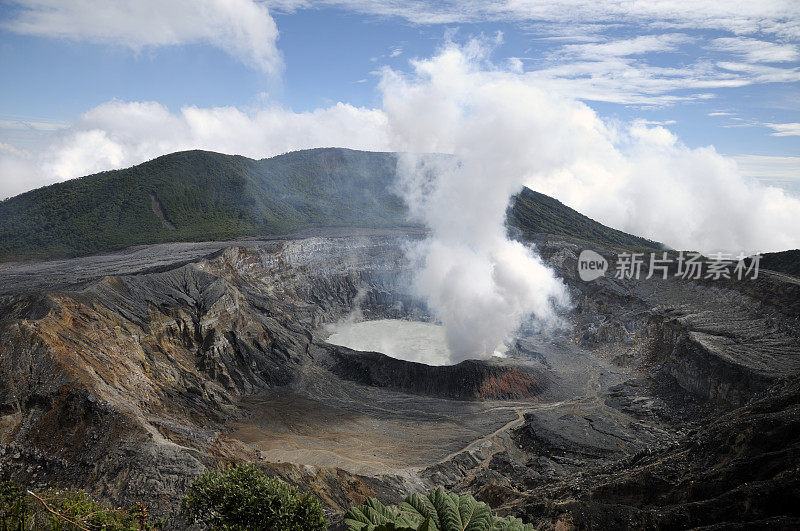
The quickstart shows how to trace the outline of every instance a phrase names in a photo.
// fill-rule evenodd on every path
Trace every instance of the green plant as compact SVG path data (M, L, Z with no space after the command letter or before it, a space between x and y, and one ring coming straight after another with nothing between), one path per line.
M30 516L32 511L24 489L15 483L10 481L0 483L0 531L8 531L20 529L24 529L24 524Z
M411 494L398 506L385 506L373 498L368 498L362 505L350 508L345 515L345 523L350 531L533 531L533 526L513 517L501 518L493 515L490 507L468 495L458 496L439 487L425 495Z
M182 510L189 525L197 523L219 530L249 530L256 529L290 531L314 531L326 529L327 523L321 502L309 493L300 493L298 488L268 475L253 465L240 465L224 471L208 471L195 479L182 501Z
M68 531L78 530L87 531L103 530L136 531L158 529L162 526L161 522L152 522L144 505L138 503L129 510L108 508L83 491L53 489L38 493L9 481L0 483L0 531L25 531L29 530Z

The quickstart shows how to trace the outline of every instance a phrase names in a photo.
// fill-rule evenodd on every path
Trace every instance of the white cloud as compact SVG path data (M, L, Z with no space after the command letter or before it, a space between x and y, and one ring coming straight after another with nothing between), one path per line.
M793 0L769 0L754 2L747 0L699 0L691 3L680 0L647 0L634 2L583 0L441 0L435 1L413 0L273 0L271 4L290 11L330 6L378 17L397 17L421 25L499 21L515 23L545 42L565 41L565 45L554 51L545 52L546 61L533 72L539 83L550 83L553 88L580 99L650 107L657 107L712 98L715 90L761 83L794 82L800 79L800 70L791 67L759 65L755 63L784 63L797 60L798 46L791 42L769 42L800 40L800 2ZM675 30L706 30L729 32L733 36L709 40L704 34L686 35ZM671 68L652 61L652 54L672 53ZM704 48L725 54L712 64L700 51ZM630 38L619 38L632 32L637 36Z
M559 197L567 204L588 215L620 229L664 242L677 248L701 250L707 252L723 249L735 252L771 251L798 247L800 237L789 228L800 224L800 200L790 197L781 189L764 185L744 177L732 160L717 153L713 147L692 149L685 146L672 134L663 128L635 124L630 128L616 131L617 141L600 151L605 155L580 159L556 174L530 183L541 191Z
M711 112L707 114L707 115L711 117L726 116L734 116L736 113L717 111L719 112Z
M662 121L652 120L638 120L637 123L650 126L665 126L677 124L677 120L666 120Z
M106 170L127 167L170 152L189 149L204 149L261 158L299 149L324 146L336 146L378 150L388 148L385 114L380 110L359 108L341 103L311 112L296 113L278 106L267 106L254 112L246 112L233 107L208 108L186 107L173 114L163 105L153 102L109 102L88 111L69 129L55 133L51 139L28 157L0 149L0 198L17 194L29 189L67 179Z
M644 35L629 39L622 39L591 43L565 45L558 51L557 55L575 56L583 59L598 60L646 54L656 52L665 52L677 50L679 46L694 41L689 36L681 34L661 34L659 35Z
M776 132L771 133L771 136L800 136L800 123L766 123L762 125L771 128Z
M276 45L278 30L265 5L253 0L88 0L73 1L53 0L15 0L20 9L15 17L1 24L5 29L22 34L59 38L123 46L138 50L142 48L198 43L209 44L225 51L246 64L270 73L280 71L282 60Z
M611 1L583 0L428 0L319 0L312 2L308 0L271 0L270 4L286 10L305 9L322 6L335 6L354 11L384 17L399 17L419 25L476 22L489 20L534 23L558 23L567 27L609 25L648 25L665 28L722 30L740 34L766 33L793 39L800 39L800 4L794 0L725 0L697 0L689 3L684 0Z
M749 177L766 180L783 181L795 181L800 184L800 157L785 156L741 155L732 157L736 161L738 168L742 175Z
M701 57L687 63L684 58L672 66L653 66L652 53L685 53L681 46L698 43L698 39L677 32L657 35L644 35L628 39L602 39L597 42L565 45L548 54L546 63L528 74L539 82L578 99L654 107L671 105L682 102L715 98L714 90L766 83L788 83L800 81L800 68L735 61L720 61L713 63ZM729 39L736 42L771 44L751 39ZM749 61L750 57L737 52L734 58L744 58ZM759 57L764 58L768 55L765 47ZM785 52L789 46L775 46ZM771 48L773 58L778 54ZM748 50L756 54L751 45ZM686 94L687 89L697 91ZM717 112L711 116L723 116Z
M741 174L767 185L775 186L784 190L795 197L800 197L800 157L782 156L742 155L733 157Z
M771 129L775 132L770 133L770 136L782 137L789 136L800 136L800 123L778 123L762 122L751 119L746 119L735 116L730 113L710 113L709 116L730 116L730 120L736 121L731 123L721 126L725 128L737 128L760 127Z
M721 61L715 64L721 68L735 73L733 79L742 82L740 86L756 83L792 83L800 81L800 68L785 68L759 64Z
M12 120L0 119L0 130L12 130L35 131L54 131L66 128L69 124L58 122L40 121L18 120Z
M747 62L756 63L766 62L766 63L789 62L798 60L800 53L797 46L793 44L782 44L742 37L734 38L718 38L713 40L711 44L714 49L731 52L739 55L744 58Z
M747 73L736 74L719 70L706 63L699 63L682 67L672 67L652 66L645 61L626 57L611 57L594 61L557 62L556 64L527 72L527 76L534 82L578 99L653 107L669 106L682 102L710 99L716 96L708 90L745 86L754 82L756 75ZM758 77L762 82L769 82L765 77ZM686 93L689 89L697 92Z
M5 153L5 154L24 159L30 159L30 155L29 153L14 146L9 144L0 142L0 153Z

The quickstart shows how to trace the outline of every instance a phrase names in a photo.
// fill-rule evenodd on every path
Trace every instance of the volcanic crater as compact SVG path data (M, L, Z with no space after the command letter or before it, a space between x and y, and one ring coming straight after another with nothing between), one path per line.
M624 519L630 526L667 526L689 504L705 504L709 511L691 512L698 526L710 515L739 510L740 499L750 499L747 516L753 522L794 520L765 501L751 501L746 489L797 489L797 441L789 438L784 452L750 456L748 443L733 438L714 450L703 437L732 423L751 425L757 408L788 430L798 424L796 375L800 369L800 328L791 308L797 304L800 283L791 277L764 271L758 295L733 283L706 283L671 279L639 282L604 277L588 284L576 278L576 261L585 241L541 234L525 236L567 284L574 305L561 315L570 326L544 333L531 323L522 326L501 357L432 365L333 344L329 327L358 315L359 322L433 322L427 307L407 291L410 270L403 251L406 242L426 236L417 230L316 231L272 239L153 245L98 257L0 265L0 349L15 356L3 356L0 369L0 460L5 475L33 485L65 484L82 487L118 503L141 499L177 526L175 500L202 469L234 461L251 461L321 496L335 523L347 507L371 495L392 503L407 493L438 485L475 494L501 510L544 525L590 526ZM715 463L732 453L763 467L722 469L713 477L694 471L701 484L688 495L678 495L697 462ZM689 461L684 473L669 467L679 457ZM609 259L617 250L594 246ZM657 489L651 497L636 494L642 489ZM680 454L688 444L697 454Z

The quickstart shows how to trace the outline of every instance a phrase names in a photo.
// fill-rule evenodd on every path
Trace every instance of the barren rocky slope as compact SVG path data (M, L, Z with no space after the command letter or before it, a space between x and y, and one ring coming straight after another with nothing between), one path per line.
M526 412L524 425L510 431L500 452L453 484L471 491L496 507L545 527L685 529L704 526L794 528L800 523L798 476L800 465L800 391L796 381L800 368L800 282L795 278L763 270L758 279L748 281L618 280L605 277L588 284L575 279L575 259L583 244L538 235L539 249L569 282L578 303L571 317L573 338L582 346L586 360L608 360L612 367L587 375L587 387L572 398ZM532 343L536 352L552 358L552 346ZM607 249L602 251L610 260L614 253ZM610 376L623 373L616 383Z
M345 507L372 495L393 503L410 490L440 484L477 494L501 509L547 526L571 523L579 527L688 527L744 521L797 525L798 409L796 378L800 367L799 282L794 278L765 272L752 283L601 279L587 284L575 278L577 255L586 243L562 237L528 235L569 285L574 303L562 329L546 334L526 326L504 360L432 367L328 345L322 326L358 311L366 318L429 319L424 306L405 292L407 269L401 245L415 234L376 230L302 235L295 238L196 244L163 244L100 257L0 266L0 464L2 477L27 482L85 487L114 502L144 500L172 523L180 493L203 468L234 460L257 461L288 480L318 492L335 518ZM610 257L615 250L593 247Z

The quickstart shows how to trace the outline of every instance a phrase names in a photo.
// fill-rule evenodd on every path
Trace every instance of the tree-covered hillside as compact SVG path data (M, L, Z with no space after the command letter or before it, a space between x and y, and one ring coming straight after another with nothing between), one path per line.
M174 241L215 240L246 236L273 235L316 226L348 226L377 227L396 226L404 224L405 208L402 200L390 191L396 164L394 155L387 153L369 153L338 149L316 149L296 152L258 161L242 157L202 151L178 152L127 169L105 172L49 186L0 202L0 259L83 255L141 244Z
M781 252L769 253L764 254L761 260L760 266L764 268L790 275L800 278L800 249L794 249Z
M404 202L392 192L397 160L394 154L327 148L299 151L257 161L248 158L203 151L176 152L127 169L105 172L40 188L0 202L0 260L75 256L115 250L135 245L179 241L223 240L247 236L271 236L314 227L408 227ZM541 232L578 237L611 245L648 248L659 244L605 227L551 198L525 188L509 210L509 223L525 235Z
M552 197L524 188L514 199L507 212L508 225L521 231L523 239L535 233L545 233L573 237L610 246L637 249L663 249L663 244L607 227L568 207Z

